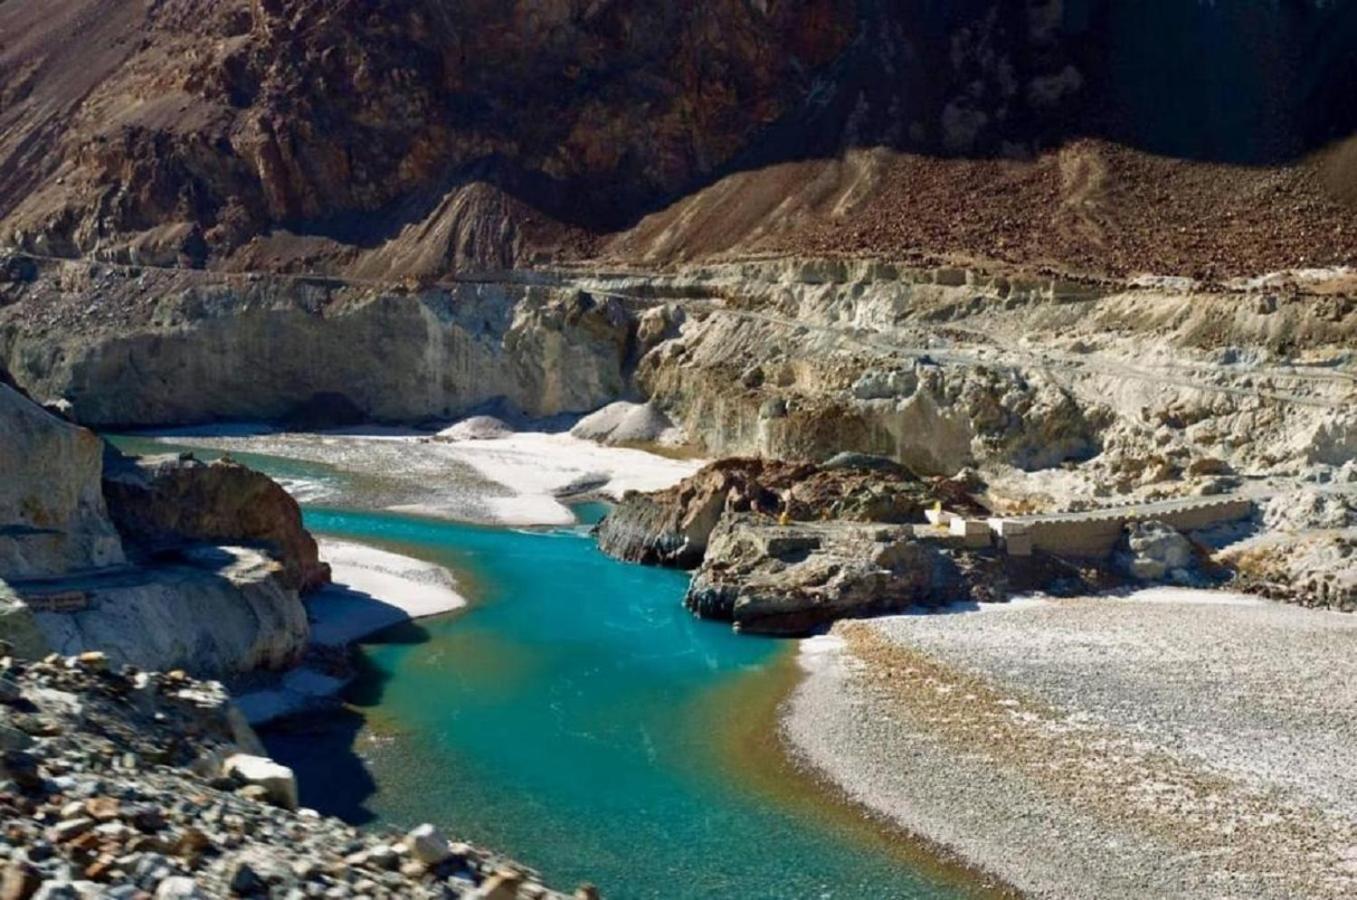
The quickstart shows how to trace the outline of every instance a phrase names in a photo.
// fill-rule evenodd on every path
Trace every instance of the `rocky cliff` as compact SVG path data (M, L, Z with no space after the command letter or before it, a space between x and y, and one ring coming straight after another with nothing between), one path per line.
M13 290L14 302L0 309L0 357L35 396L67 398L80 421L94 425L165 425L229 419L277 420L314 410L318 398L339 402L357 419L411 422L455 414L497 400L532 416L589 411L626 391L626 365L637 323L617 300L583 291L503 282L452 285L440 288L375 287L326 279L263 279L145 270L129 280L125 267L84 269L59 264L44 268L38 280Z
M0 383L0 597L0 636L27 653L102 651L118 664L185 669L212 675L285 667L296 662L306 645L309 627L297 590L323 583L328 574L309 535L302 529L299 509L280 487L264 477L232 465L207 466L179 459L146 465L115 457L113 471L105 473L103 442L92 433L53 416Z
M101 489L102 440L88 431L55 418L9 387L0 382L0 506L0 579L57 577L118 566L126 561L119 536L108 517Z

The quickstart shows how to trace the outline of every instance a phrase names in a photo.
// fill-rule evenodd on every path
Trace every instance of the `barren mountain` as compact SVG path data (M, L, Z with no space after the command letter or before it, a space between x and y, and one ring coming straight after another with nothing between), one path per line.
M1250 274L1267 269L1348 263L1357 258L1351 149L1337 144L1357 127L1357 8L1328 2L1143 4L1121 0L773 0L480 2L476 0L3 0L0 4L0 243L43 254L265 270L322 270L369 277L419 276L597 256L663 262L769 252L1013 259L1084 271Z

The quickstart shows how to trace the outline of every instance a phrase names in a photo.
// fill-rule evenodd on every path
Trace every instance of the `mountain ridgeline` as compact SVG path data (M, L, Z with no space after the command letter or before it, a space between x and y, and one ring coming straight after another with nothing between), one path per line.
M0 13L0 244L38 254L255 269L327 269L354 275L431 274L600 255L645 217L734 175L792 162L839 160L854 150L883 149L956 166L989 159L1030 160L1080 138L1197 163L1290 167L1357 130L1357 9L1346 3L1293 0L1197 2L1190 0L702 0L688 4L637 0L218 0L64 0L43 4L10 0ZM859 241L851 250L887 250L902 242L947 252L950 239L915 235ZM892 170L875 179L861 203L921 176ZM746 235L736 233L722 247L679 246L680 256L739 249ZM1344 193L1345 172L1339 165L1322 197ZM1157 181L1154 165L1122 176L1135 183ZM980 191L1006 183L986 168L977 177Z

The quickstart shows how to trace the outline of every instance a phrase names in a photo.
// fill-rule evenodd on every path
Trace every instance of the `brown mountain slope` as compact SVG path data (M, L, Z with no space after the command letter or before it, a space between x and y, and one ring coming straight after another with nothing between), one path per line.
M667 264L687 260L772 254L874 256L993 261L1099 275L1174 274L1209 279L1357 262L1357 207L1334 191L1329 181L1347 176L1329 156L1289 165L1255 167L1177 160L1085 138L1029 160L949 159L882 149L850 152L837 159L787 163L735 174L652 215L604 244L601 253L611 260Z
M769 5L727 1L691 5L623 0L608 2L441 3L431 0L162 0L150 3L74 0L55 5L31 0L12 0L0 6L6 140L0 152L1 237L34 250L73 255L124 245L148 259L201 261L232 254L255 237L281 230L369 248L421 219L401 219L426 202L434 216L442 193L484 180L562 218L606 225L640 202L674 191L729 159L763 126L805 96L812 71L838 55L854 30L851 0L799 0Z
M424 277L582 258L658 262L760 253L829 253L981 257L1083 271L1228 275L1357 261L1350 152L1314 153L1357 130L1357 57L1357 6L1302 0L1266 6L1140 3L1129 0L694 0L0 0L0 245L39 254L253 270L324 271L374 278Z

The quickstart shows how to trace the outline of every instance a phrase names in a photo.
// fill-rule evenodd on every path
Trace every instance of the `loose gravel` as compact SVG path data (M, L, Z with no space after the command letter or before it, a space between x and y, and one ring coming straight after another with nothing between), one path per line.
M873 812L950 848L1026 893L1067 897L1340 897L1357 895L1357 768L1350 760L1357 732L1357 617L1287 607L1236 595L1162 589L1116 598L1022 601L977 612L902 616L838 625L829 637L808 641L802 659L809 673L786 707L783 729L801 758Z

